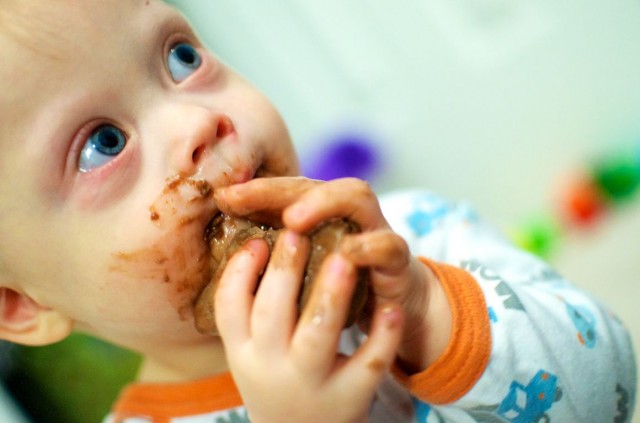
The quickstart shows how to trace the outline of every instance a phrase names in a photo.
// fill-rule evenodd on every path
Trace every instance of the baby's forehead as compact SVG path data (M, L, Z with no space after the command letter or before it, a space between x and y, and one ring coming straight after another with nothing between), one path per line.
M72 1L32 0L1 0L0 5L0 55L2 62L0 69L0 82L2 89L0 96L0 114L2 121L0 128L0 145L5 145L31 118L37 112L41 100L48 95L55 85L51 80L68 71L64 64L70 58L85 57L90 50L90 45L84 48L81 44L85 38L79 31L84 27L88 27L90 22L83 22L78 12L88 13L75 5L93 0ZM68 8L73 8L74 18L67 16ZM118 0L109 0L115 3L122 3Z
M63 17L65 7L56 1L20 0L10 0L1 3L0 12L0 48L7 49L10 42L14 44L14 48L18 47L22 50L27 49L30 53L53 58L62 56L68 48L64 46L75 38L68 27L69 20ZM12 59L3 54L5 59Z
M158 0L0 0L0 82L2 89L0 96L0 114L2 121L0 128L0 143L4 143L1 138L6 129L28 121L38 110L47 108L58 96L90 92L81 85L102 84L126 65L128 73L135 66L145 71L148 67L147 61L156 50L152 51L154 35L167 19L177 14L172 7Z
M137 36L135 24L130 23L134 16L138 16L146 3L144 0L110 0L106 2L101 0L62 1L44 0L0 0L0 54L2 58L2 68L0 72L5 86L9 72L27 73L23 78L34 74L51 72L52 68L68 62L75 67L78 63L91 64L94 53L101 48L119 48L113 45L118 44L122 49L126 40Z
M171 7L157 0L152 2L145 0L88 0L74 1L32 0L0 0L0 34L11 37L29 47L44 52L74 41L78 44L82 44L87 41L82 34L90 34L90 38L94 40L102 36L107 38L114 33L126 32L130 27L129 22L136 13L142 10L154 10L150 5L161 5L166 8Z
M19 115L26 111L20 109L21 100L32 90L37 90L46 79L46 75L52 64L60 59L65 52L62 41L67 35L52 36L51 33L55 27L55 22L51 25L38 14L34 14L30 19L23 15L28 11L25 6L4 8L0 9L0 54L2 61L0 68L0 80L3 87L0 97L0 112L3 117L3 126L13 121L7 121L7 114ZM12 5L18 2L8 1ZM26 4L35 2L27 0Z

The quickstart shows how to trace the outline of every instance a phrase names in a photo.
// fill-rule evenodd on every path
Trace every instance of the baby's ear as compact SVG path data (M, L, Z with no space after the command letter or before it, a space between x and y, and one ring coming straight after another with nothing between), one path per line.
M27 295L5 287L0 287L0 338L12 342L25 345L45 345L57 342L65 338L73 331L73 321L54 310L40 305Z

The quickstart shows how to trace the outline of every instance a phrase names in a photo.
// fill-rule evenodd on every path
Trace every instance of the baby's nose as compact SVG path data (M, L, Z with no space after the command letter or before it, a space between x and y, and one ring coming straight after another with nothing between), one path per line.
M213 148L216 144L235 133L234 123L229 116L223 113L208 111L200 111L193 114L180 124L180 127L187 129L183 132L174 134L177 138L175 142L176 147L173 160L176 172L186 175L194 175L199 169L206 156L212 153Z

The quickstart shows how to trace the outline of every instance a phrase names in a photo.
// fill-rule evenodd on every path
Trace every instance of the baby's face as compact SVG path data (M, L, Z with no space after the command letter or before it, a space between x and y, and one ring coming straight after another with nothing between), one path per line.
M79 2L14 1L1 24L0 42L2 94L0 98L0 199L0 250L6 278L43 305L59 309L77 321L77 328L128 344L161 335L178 338L198 336L192 328L192 302L206 281L204 227L217 210L211 194L216 188L262 176L291 175L299 171L287 130L269 101L204 49L184 19L167 5L155 0L83 0Z

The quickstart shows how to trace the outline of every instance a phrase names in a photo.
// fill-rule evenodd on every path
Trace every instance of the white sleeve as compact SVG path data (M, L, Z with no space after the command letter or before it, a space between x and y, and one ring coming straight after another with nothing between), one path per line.
M460 399L448 405L430 405L416 402L419 422L630 422L635 401L636 371L633 351L629 336L621 321L595 298L568 282L541 259L517 248L493 229L482 222L468 205L449 202L427 191L409 190L382 196L381 203L385 216L393 228L407 240L414 254L465 269L476 279L485 297L491 322L492 351L488 366L474 387Z

